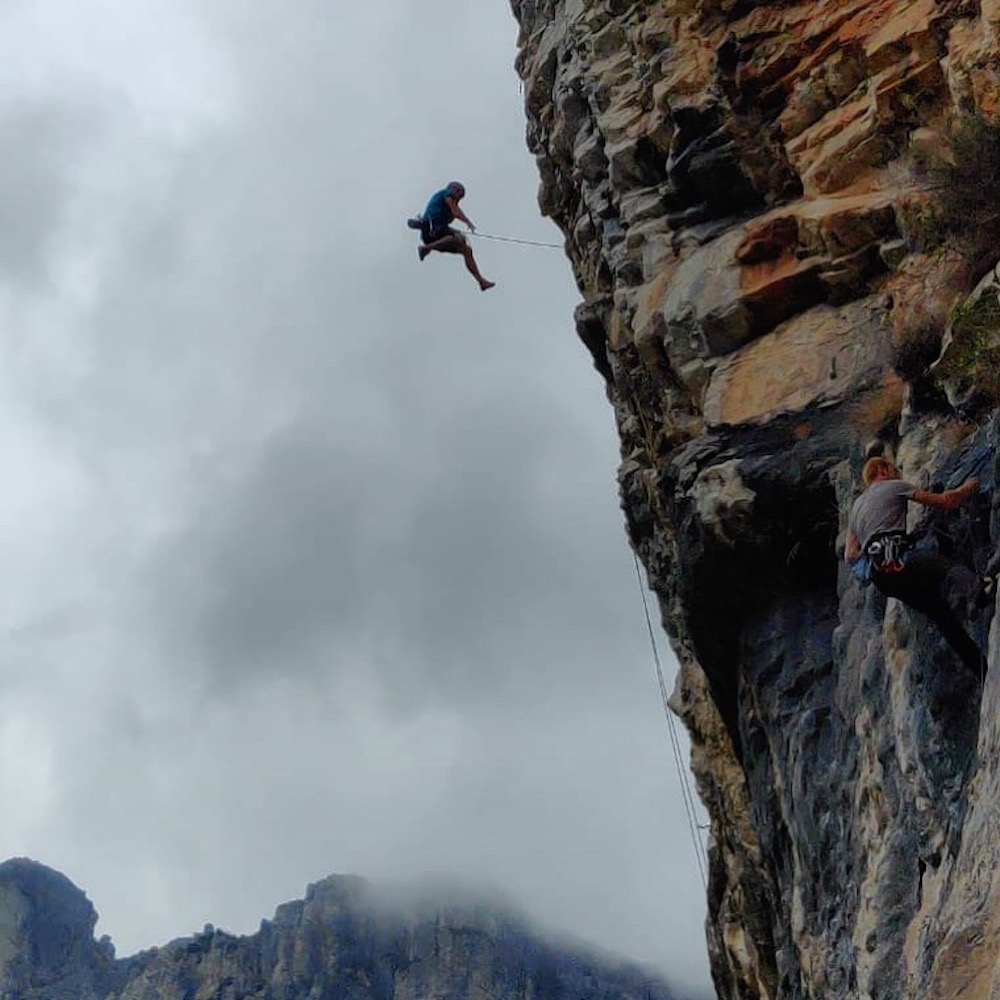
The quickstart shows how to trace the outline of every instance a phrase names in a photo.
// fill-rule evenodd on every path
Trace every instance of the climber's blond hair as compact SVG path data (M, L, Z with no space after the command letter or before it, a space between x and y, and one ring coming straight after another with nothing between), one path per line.
M868 459L863 468L862 475L863 484L867 487L878 478L888 474L891 476L898 475L898 471L895 465L889 460L879 456Z

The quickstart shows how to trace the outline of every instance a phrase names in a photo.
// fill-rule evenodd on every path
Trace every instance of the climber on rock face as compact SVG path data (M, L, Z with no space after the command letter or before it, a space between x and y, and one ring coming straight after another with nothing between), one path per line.
M458 204L465 195L465 188L460 182L452 181L443 189L432 195L422 215L408 220L408 226L420 230L422 242L418 249L419 258L422 262L430 252L435 250L447 253L461 254L464 258L466 267L479 284L482 292L492 288L496 283L484 278L479 270L470 245L465 236L451 227L450 223L456 219L463 222L473 234L476 228Z
M894 463L882 457L872 457L865 463L862 476L866 488L853 504L849 518L845 547L845 560L859 576L864 568L871 582L886 596L893 597L926 616L935 624L966 666L981 677L986 671L985 657L975 642L965 631L948 602L948 593L992 597L992 579L981 580L970 570L939 555L919 549L906 531L907 502L912 501L932 508L955 509L975 493L978 484L976 478L968 478L957 488L938 493L923 490L904 480Z

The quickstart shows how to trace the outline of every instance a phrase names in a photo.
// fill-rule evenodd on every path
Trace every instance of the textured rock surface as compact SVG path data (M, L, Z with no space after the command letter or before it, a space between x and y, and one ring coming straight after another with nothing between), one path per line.
M98 915L83 893L61 874L25 859L12 859L0 865L0 995L6 1000L30 1000L47 996L91 1000L103 996L102 985L113 980L114 951L108 941L95 942L92 936Z
M840 566L843 527L866 450L874 439L923 485L955 484L975 466L985 489L962 513L923 518L931 539L983 565L996 543L995 458L1000 361L1000 7L996 0L831 0L809 3L738 0L510 0L520 27L517 66L524 82L528 142L541 172L540 207L561 226L583 300L576 313L577 330L607 385L622 441L621 494L630 538L643 560L682 668L672 702L692 733L694 772L712 821L708 946L718 995L728 998L983 998L1000 996L1000 722L1000 680L967 677L932 628L905 609L859 587ZM972 619L984 647L993 608Z
M672 1000L664 982L638 969L576 947L545 940L523 919L493 903L471 902L445 890L410 891L389 896L357 877L334 876L309 887L305 900L283 904L254 936L237 937L207 926L202 933L116 962L108 939L93 941L96 912L83 893L62 875L36 863L20 859L0 864L0 995L5 1000L571 1000Z

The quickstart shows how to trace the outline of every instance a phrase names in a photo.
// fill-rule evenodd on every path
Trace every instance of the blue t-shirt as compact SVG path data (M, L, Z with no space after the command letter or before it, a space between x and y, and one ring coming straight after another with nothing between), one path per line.
M432 195L423 214L423 218L434 229L440 229L448 226L454 220L454 215L446 200L453 195L450 188L445 188Z

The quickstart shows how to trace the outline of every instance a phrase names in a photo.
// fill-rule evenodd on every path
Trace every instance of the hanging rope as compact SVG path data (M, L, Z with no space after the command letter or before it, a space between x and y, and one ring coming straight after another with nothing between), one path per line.
M669 699L657 646L637 553L633 550L633 556L638 584L643 606L653 657L656 678L666 719L690 832L694 846L698 867L703 885L707 889L707 870L706 851L699 830L694 794L691 788L689 774L684 765L683 754L674 716L669 706Z
M554 243L545 242L509 237L484 233L476 231L465 234L480 238L523 245L557 249L563 249L563 245Z

